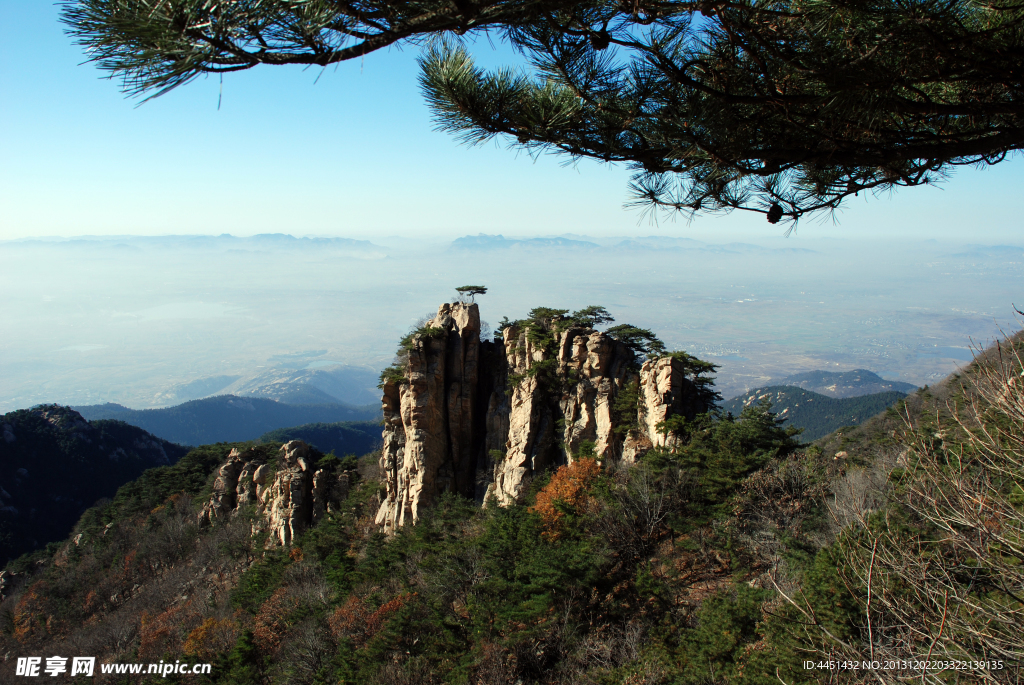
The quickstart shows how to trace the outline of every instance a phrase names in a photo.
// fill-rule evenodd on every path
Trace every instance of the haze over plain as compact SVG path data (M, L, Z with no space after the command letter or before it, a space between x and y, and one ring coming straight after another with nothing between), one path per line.
M936 241L880 242L775 238L756 243L714 244L670 237L589 238L575 235L557 241L481 238L415 243L402 239L374 243L337 239L297 239L286 236L234 237L131 237L60 241L14 241L1 244L4 325L18 334L4 337L2 411L47 402L90 404L112 401L136 408L172 405L168 390L213 376L247 377L274 369L328 368L339 363L376 371L390 363L397 340L465 283L485 283L491 291L478 299L484 319L493 326L504 317L521 318L535 305L577 309L591 304L604 305L618 321L653 329L671 349L683 349L720 365L719 387L727 398L786 375L816 369L870 369L887 378L922 385L937 381L970 358L970 342L985 344L1015 325L1011 303L1024 276L1024 248L953 245Z
M964 170L943 186L856 201L838 215L841 223L807 221L788 240L759 216L734 215L652 224L626 209L628 171L586 162L568 170L556 158L516 156L494 145L468 149L436 131L416 85L415 51L381 53L331 70L257 69L218 80L206 78L137 108L63 36L55 6L7 3L0 8L0 138L5 164L0 167L1 410L50 401L83 404L114 400L137 408L167 403L168 389L212 376L257 374L282 363L349 364L375 371L388 363L398 338L464 283L485 283L492 291L479 301L486 321L524 316L532 306L577 307L603 304L620 321L651 328L669 344L720 364L719 385L727 397L781 376L808 370L865 368L918 385L935 381L966 360L969 341L988 342L1003 328L1016 330L1011 303L1021 304L1021 217L1012 201L1024 168L1019 157L985 171ZM480 233L523 238L565 235L597 247L540 244L453 250L453 240ZM226 233L240 236L273 233L343 239L338 242L198 238ZM505 47L475 46L484 64L516 63ZM47 236L98 235L98 239L34 241Z

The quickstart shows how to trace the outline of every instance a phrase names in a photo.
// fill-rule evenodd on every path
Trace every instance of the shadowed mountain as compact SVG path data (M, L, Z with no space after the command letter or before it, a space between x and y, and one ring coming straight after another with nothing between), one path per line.
M161 409L134 410L115 404L93 405L74 408L88 419L115 419L144 429L164 439L183 444L192 445L253 440L268 432L282 428L320 422L327 423L374 420L379 414L379 409L372 405L359 407L335 403L309 404L288 404L264 398L225 395L201 400L195 400L173 407Z
M845 426L857 425L882 412L906 396L903 392L891 391L853 397L835 398L793 386L771 386L750 391L739 397L728 400L721 405L722 410L738 416L746 406L765 400L771 402L771 411L790 425L805 430L798 438L804 442L811 442Z
M72 409L56 405L43 405L30 409L14 411L0 417L3 438L0 442L0 566L20 555L66 537L81 514L101 498L112 497L120 486L137 478L148 468L176 463L186 452L186 448L158 438L139 428L117 421L102 420L90 423Z
M380 448L382 440L382 427L379 421L365 421L360 422L314 423L288 428L284 428L269 432L259 438L259 443L284 443L294 440L301 440L326 454L332 452L340 456L351 454L361 456Z

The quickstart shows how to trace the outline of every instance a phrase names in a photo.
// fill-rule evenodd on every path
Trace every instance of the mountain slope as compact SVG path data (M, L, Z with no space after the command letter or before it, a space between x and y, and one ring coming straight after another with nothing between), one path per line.
M986 640L999 629L1012 654L1024 653L1020 623L1024 579L1019 562L1000 546L980 547L975 541L997 534L1020 541L1024 523L1014 470L1006 480L971 478L953 484L988 487L983 496L934 499L968 506L967 527L930 530L904 510L898 519L869 512L897 513L917 475L898 466L912 447L929 477L918 482L930 497L940 475L956 478L964 472L949 468L949 454L964 454L956 428L940 416L971 398L977 365L919 393L856 427L799 449L754 400L738 418L713 417L683 426L689 440L627 468L603 468L586 456L541 477L524 502L481 508L448 492L416 522L384 536L373 520L382 500L374 456L356 463L273 445L218 445L195 449L173 466L153 469L81 518L72 540L9 567L0 607L7 628L0 632L1 674L23 656L77 652L96 656L99 664L167 660L215 664L206 685L350 683L439 685L448 682L508 684L646 683L758 685L836 681L835 674L806 667L837 654L849 662L909 660L929 651L940 661L988 655ZM1015 403L1013 445L1024 446L1024 401L1019 360L992 390ZM1018 683L1019 659L988 670L992 683ZM928 567L944 573L913 574L925 544L944 553L927 557ZM863 582L872 572L883 581L866 593ZM945 641L918 627L944 626ZM806 393L799 405L822 404L821 396ZM784 602L779 592L797 593L802 604ZM930 602L907 602L919 590ZM1009 417L994 415L989 430Z
M0 564L48 543L65 538L82 512L101 498L113 496L119 486L138 477L148 468L176 463L186 452L185 448L158 438L137 427L116 421L87 422L78 412L56 405L43 405L32 409L15 411L0 417L3 435L0 445Z
M318 422L364 421L375 419L379 412L375 407L355 407L339 404L321 404L293 405L262 398L227 395L187 402L178 406L161 409L133 410L114 404L75 407L87 419L116 419L144 429L162 438L182 444L195 445L253 440L267 432L282 428Z
M793 386L836 398L846 398L895 391L906 394L916 391L917 387L909 383L898 381L890 381L882 378L873 372L863 369L858 369L847 372L834 372L817 370L788 376L773 385Z
M721 406L722 410L738 416L744 407L766 399L771 402L771 410L791 425L805 430L799 437L804 442L814 441L844 426L857 425L885 410L905 397L905 393L892 391L838 399L793 386L770 386L751 391L741 396L724 402Z
M259 443L284 443L294 440L301 440L324 453L334 452L338 456L353 454L359 456L380 448L382 431L380 423L376 421L357 422L314 423L288 428L284 428L269 432L259 438Z

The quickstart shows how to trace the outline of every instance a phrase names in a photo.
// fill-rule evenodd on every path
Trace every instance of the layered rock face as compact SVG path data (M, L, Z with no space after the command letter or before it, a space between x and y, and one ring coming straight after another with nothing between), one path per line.
M378 512L376 522L389 530L416 520L422 507L429 506L440 493L451 490L469 497L475 497L475 448L482 433L482 413L477 406L478 386L480 379L480 319L477 304L443 304L436 315L409 341L403 379L386 381L383 389L384 443L381 465L386 477L386 496Z
M501 506L520 500L534 475L586 453L603 460L635 460L652 447L670 446L656 425L674 415L694 416L706 410L681 361L668 357L649 361L637 370L634 354L627 345L591 328L548 329L543 336L533 335L527 326L505 328L502 343L479 341L480 321L477 304L442 304L437 315L409 339L408 350L400 354L400 374L383 384L384 444L381 461L387 491L376 520L387 532L414 521L442 493L450 490L485 503L493 496Z
M236 515L244 506L255 505L254 531L269 530L268 545L289 546L301 532L337 507L347 496L351 485L349 474L326 468L315 470L315 454L304 441L294 440L283 445L275 460L268 460L255 449L240 451L234 448L229 454L228 461L220 467L214 483L211 498L200 513L200 523L209 523L219 517Z
M504 331L504 336L509 376L516 381L511 389L504 459L495 464L492 492L500 504L508 504L521 497L529 480L534 474L561 463L570 463L586 442L591 443L595 456L600 459L618 459L621 455L621 436L616 431L618 422L614 407L617 396L637 375L630 367L634 356L626 346L602 333L587 329L570 329L556 334L556 356L549 356L548 350L531 342L528 331L510 328ZM547 376L534 372L548 364Z
M634 461L652 447L672 448L674 438L657 430L658 424L673 416L681 415L691 419L707 409L701 401L695 385L686 376L685 365L679 360L669 357L646 361L641 368L639 376L639 393L637 415L637 428L630 433L623 447L623 460Z

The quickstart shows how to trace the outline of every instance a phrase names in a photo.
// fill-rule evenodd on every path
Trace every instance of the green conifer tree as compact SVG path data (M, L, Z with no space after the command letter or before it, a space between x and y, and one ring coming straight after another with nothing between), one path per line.
M190 0L65 0L62 18L94 62L122 79L127 93L159 95L202 74L246 69L261 64L332 64L390 46L435 38L422 57L422 86L443 128L474 144L502 135L516 148L626 164L636 172L631 186L637 204L687 213L744 210L764 213L772 223L835 208L850 195L935 183L959 165L994 164L1024 146L1024 6L1009 0L923 0L916 2L849 0L631 0L416 0L324 0L215 3ZM498 34L530 59L536 74L482 71L451 35Z

